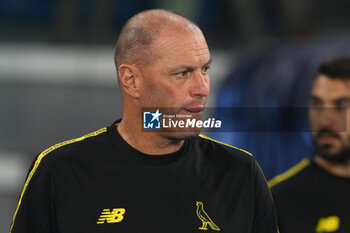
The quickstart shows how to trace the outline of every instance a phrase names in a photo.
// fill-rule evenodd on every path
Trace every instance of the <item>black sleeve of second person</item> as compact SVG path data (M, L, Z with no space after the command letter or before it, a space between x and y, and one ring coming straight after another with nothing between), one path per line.
M254 217L253 224L252 233L278 233L277 220L275 209L270 191L265 178L262 171L260 167L254 159L253 164L252 175L253 181L252 183L253 187L254 209Z
M35 233L39 232L52 233L56 232L55 221L55 217L54 190L53 176L48 163L44 157L37 168L34 167L35 162L39 162L37 157L30 169L26 180L26 184L23 189L20 197L13 221L10 229L10 233ZM34 171L32 178L29 174Z

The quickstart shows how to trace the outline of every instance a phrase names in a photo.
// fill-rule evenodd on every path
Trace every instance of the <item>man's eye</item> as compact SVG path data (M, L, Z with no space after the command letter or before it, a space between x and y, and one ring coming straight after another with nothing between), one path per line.
M207 66L203 68L202 71L203 76L204 75L208 74L208 70L210 69L210 66Z
M188 73L188 71L183 71L181 72L176 73L173 75L180 77L185 77Z
M338 105L343 108L350 108L350 102L348 101L344 102L346 101L343 102Z
M310 106L313 107L322 107L322 103L320 101L316 101L312 100L310 102Z
M335 110L338 112L343 112L348 108L346 107L350 107L345 104L338 104L337 106L336 104Z

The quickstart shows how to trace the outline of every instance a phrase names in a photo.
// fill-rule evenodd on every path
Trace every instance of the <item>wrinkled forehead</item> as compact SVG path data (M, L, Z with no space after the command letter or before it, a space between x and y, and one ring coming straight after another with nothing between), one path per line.
M179 30L166 30L159 33L152 46L155 53L161 58L165 58L172 59L170 58L179 59L184 59L194 57L203 60L210 60L210 54L207 43L203 34L199 29L189 30ZM202 62L208 62L204 61Z

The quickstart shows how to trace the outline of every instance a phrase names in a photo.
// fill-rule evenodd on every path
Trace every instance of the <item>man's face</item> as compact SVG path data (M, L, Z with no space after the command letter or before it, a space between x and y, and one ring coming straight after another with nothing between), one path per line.
M176 32L172 31L164 32L158 37L152 47L157 57L154 62L152 62L141 69L142 77L142 87L140 101L142 107L156 107L168 109L168 114L175 114L192 115L197 118L201 118L209 93L210 82L208 73L208 69L210 64L210 54L203 34L198 30L183 32L185 31ZM199 132L181 132L172 133L170 137L178 138L195 135Z
M340 163L349 162L350 156L350 80L333 79L321 74L316 77L312 90L310 102L311 108L309 113L309 117L312 133L312 137L316 150L317 155L331 162Z

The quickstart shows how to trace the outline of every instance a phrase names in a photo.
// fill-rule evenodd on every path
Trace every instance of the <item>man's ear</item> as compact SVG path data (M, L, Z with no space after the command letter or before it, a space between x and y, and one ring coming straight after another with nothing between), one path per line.
M139 70L136 66L129 64L123 64L118 67L118 70L119 82L122 89L123 90L132 97L137 99L140 95L139 91L140 89L140 74Z

